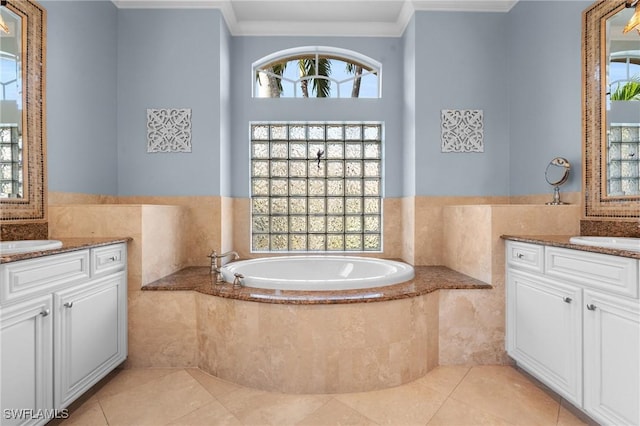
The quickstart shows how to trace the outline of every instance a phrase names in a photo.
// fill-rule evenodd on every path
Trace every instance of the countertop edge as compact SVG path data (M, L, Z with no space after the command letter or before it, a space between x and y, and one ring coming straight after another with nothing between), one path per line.
M92 238L56 238L52 238L60 241L64 244L60 248L49 250L28 252L24 253L9 254L5 255L0 252L0 264L3 264L53 255L57 254L66 253L79 250L121 243L126 243L134 239L130 237L114 237Z
M275 290L246 287L234 290L231 283L214 284L208 267L189 267L141 287L141 291L196 291L200 293L224 298L256 302L276 304L322 305L333 304L366 303L404 299L420 296L437 290L460 289L474 290L479 289L493 289L493 286L443 266L420 266L415 268L415 278L407 282L386 286L364 289L329 291L309 291Z
M510 235L501 235L501 239L520 242L558 247L603 254L632 258L636 259L640 259L640 252L602 247L571 243L569 240L574 235Z

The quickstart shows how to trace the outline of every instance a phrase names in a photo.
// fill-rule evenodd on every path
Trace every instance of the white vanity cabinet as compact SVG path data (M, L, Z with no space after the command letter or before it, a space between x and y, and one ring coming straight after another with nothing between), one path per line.
M547 277L542 273L544 261L543 246L532 246L527 244L508 242L509 252L507 272L507 321L506 350L521 366L547 383L566 399L576 405L580 405L582 400L582 292L579 287ZM527 253L536 253L535 257L527 257Z
M54 334L56 338L54 346L55 369L54 380L55 385L54 400L55 407L64 407L68 405L126 358L127 337L126 322L126 272L118 272L103 278L91 281L86 284L61 291L54 294Z
M41 296L0 309L0 393L2 425L35 425L43 422L18 413L21 409L48 410L53 409L53 339L52 300L50 296Z
M639 403L640 399L640 301L638 297L638 260L628 258L507 240L506 247L506 348L509 355L521 366L601 424L622 425L640 425Z
M640 326L639 321L640 311L637 300L629 301L585 289L584 301L587 309L584 315L584 358L585 384L584 407L595 418L603 423L621 425L639 424L640 394L639 390L640 372Z
M2 264L0 268L1 285L0 292L0 388L1 425L41 425L51 420L51 416L68 405L127 358L127 311L126 245L122 243Z

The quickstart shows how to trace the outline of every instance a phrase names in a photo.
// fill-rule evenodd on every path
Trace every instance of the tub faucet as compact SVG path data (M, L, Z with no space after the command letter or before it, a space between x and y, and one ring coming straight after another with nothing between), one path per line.
M220 265L218 260L224 258L228 256L233 256L233 260L239 259L238 253L234 251L229 251L221 254L217 254L217 253L214 249L209 256L211 260L211 266L210 273L215 275L215 282L219 284L225 282L220 269Z
M234 276L235 277L233 283L233 289L238 289L242 288L243 284L241 280L244 278L244 275L239 273L235 273Z

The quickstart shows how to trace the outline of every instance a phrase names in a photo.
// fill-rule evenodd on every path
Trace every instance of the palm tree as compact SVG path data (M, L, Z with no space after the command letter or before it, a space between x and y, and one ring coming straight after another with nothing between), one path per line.
M640 101L640 77L635 77L623 85L618 85L615 91L611 92L611 98L609 98L613 101L634 101L632 100Z
M303 97L308 98L309 94L308 85L310 80L312 83L312 93L316 93L316 97L329 97L331 90L329 77L331 73L331 63L329 59L321 57L317 57L317 71L316 68L316 62L315 58L304 58L298 60L298 65L301 82L301 88Z
M283 74L287 63L280 63L272 65L272 66L256 72L256 79L260 86L260 97L280 97L283 90L281 77Z
M363 71L363 67L359 65L349 62L347 62L346 68L347 72L355 74L352 90L351 97L354 98L359 98L361 78Z
M315 97L329 97L331 92L330 81L329 77L331 73L331 63L329 59L321 57L317 57L317 71L316 68L316 57L302 58L296 60L299 71L300 80L300 85L302 92L302 96L306 98L310 97L309 88L309 83L311 80L311 94L315 94ZM260 97L280 97L283 90L281 78L290 60L270 65L256 72L256 79L261 87L260 92Z
M256 78L260 85L260 97L280 97L283 91L282 78L284 72L287 66L293 62L297 65L301 91L304 98L315 97L330 97L331 93L331 84L332 60L326 57L312 55L314 56L302 57L272 64L256 72ZM369 69L357 63L345 61L347 73L354 75L351 97L357 99L360 95L362 77L365 71L370 71ZM308 89L311 81L311 91Z

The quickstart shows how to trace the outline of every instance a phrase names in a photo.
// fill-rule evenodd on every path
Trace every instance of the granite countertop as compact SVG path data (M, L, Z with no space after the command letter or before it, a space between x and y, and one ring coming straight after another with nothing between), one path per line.
M335 304L372 302L393 300L413 297L429 293L441 289L492 289L491 285L452 270L443 266L417 266L415 270L415 276L413 280L398 284L387 286L363 289L331 291L302 291L265 289L246 287L234 290L229 282L219 285L214 283L209 267L189 267L142 287L146 291L177 291L194 290L204 294L249 301L280 304Z
M640 252L618 249L609 248L570 243L571 236L545 235L527 236L502 235L501 238L507 240L558 247L591 252L619 256L640 259Z
M4 254L0 253L0 264L41 257L50 255L63 253L90 248L109 245L119 243L125 243L133 239L129 237L109 237L107 238L51 238L61 241L63 245L59 248L50 250L11 254Z

